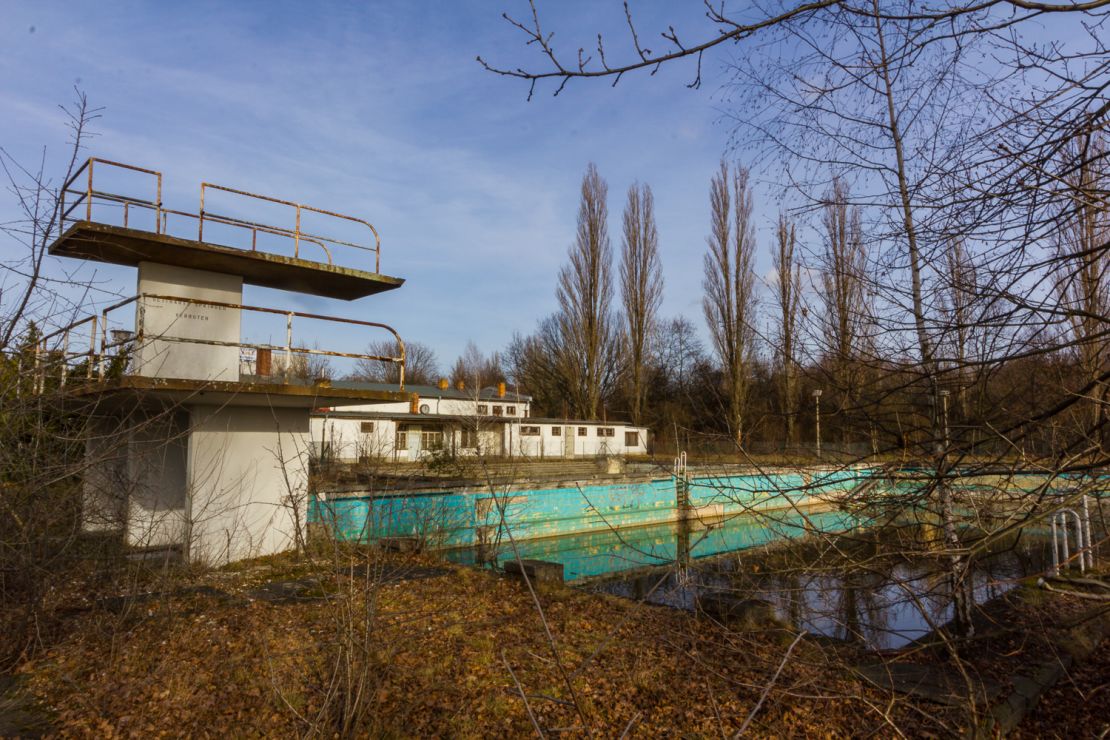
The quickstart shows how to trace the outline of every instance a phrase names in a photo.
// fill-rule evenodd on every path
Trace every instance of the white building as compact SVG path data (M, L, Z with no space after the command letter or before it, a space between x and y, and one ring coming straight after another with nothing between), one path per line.
M419 460L440 451L456 454L540 459L636 455L648 453L649 429L624 422L538 418L531 416L531 397L508 392L503 383L499 387L474 390L450 387L442 380L439 386L405 386L410 395L408 402L380 402L315 410L311 420L312 438L321 454L338 461L351 462L367 458L406 461ZM376 389L374 384L341 381L332 384L341 388Z

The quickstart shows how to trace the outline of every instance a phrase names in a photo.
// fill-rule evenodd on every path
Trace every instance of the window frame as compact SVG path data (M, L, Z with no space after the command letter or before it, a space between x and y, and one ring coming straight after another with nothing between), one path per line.
M444 444L444 431L442 427L421 427L420 432L420 446L421 450L428 450L441 449Z

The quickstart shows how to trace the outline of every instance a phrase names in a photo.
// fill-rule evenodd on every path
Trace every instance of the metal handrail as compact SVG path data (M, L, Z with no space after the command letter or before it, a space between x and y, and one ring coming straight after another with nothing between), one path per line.
M46 376L44 361L53 358L61 363L59 385L64 388L67 377L67 369L71 360L87 359L85 378L93 383L106 381L105 361L110 358L109 351L129 343L140 345L145 341L160 341L280 351L291 357L295 354L331 356L393 363L399 366L399 390L404 390L406 359L406 349L402 339L395 329L383 323L303 312L168 295L141 293L118 302L41 337L36 343L34 353L34 388L37 393L44 392ZM146 300L158 300L286 316L286 344L280 345L170 336L164 334L146 337L144 324L145 316L144 304ZM395 357L299 347L293 344L293 322L295 318L325 321L387 330L397 342L399 353ZM116 341L108 341L108 314L133 303L139 303L134 336ZM70 352L69 341L73 330L92 322L88 350ZM50 341L60 337L61 349L50 349Z
M257 252L257 236L259 232L293 239L294 258L299 258L300 242L305 241L321 247L330 266L333 262L329 245L374 252L375 257L374 272L380 272L381 238L376 228L364 219L291 201L207 182L201 182L199 213L193 213L165 208L162 202L162 172L95 157L91 157L74 172L61 189L61 210L63 222L71 219L72 212L81 205L85 206L85 221L93 221L93 201L105 201L123 204L123 225L127 228L130 208L135 207L153 210L155 214L155 233L162 234L167 230L167 214L198 219L197 240L203 241L205 221L245 229L252 231L251 250ZM263 224L231 216L206 211L207 190L216 190L293 208L295 212L293 228ZM153 176L156 180L154 199L134 197L94 189L94 172L96 164L106 165ZM374 241L372 246L301 231L301 212L311 212L368 227ZM85 179L84 187L74 187L83 174ZM77 196L67 205L67 194Z
M61 210L64 220L77 204L84 201L86 205L86 221L92 221L93 197L110 197L122 201L152 205L156 211L156 233L160 233L160 217L157 212L161 210L162 192L162 172L96 157L89 157L71 176L61 188ZM154 201L149 201L96 191L93 186L94 180L94 167L96 163L150 175L156 177L156 188ZM66 206L66 193L81 194L83 197L67 210ZM86 188L74 191L71 187L82 173L86 173Z
M235 218L208 214L206 220L227 225L248 229L252 231L251 251L257 251L257 236L258 232L287 237L293 237L293 231L279 227L275 227ZM168 215L180 216L193 219L201 219L200 215L166 208L162 208L162 232L167 233L167 219ZM333 264L332 254L324 242L314 236L301 234L300 239L318 246L322 249L329 265ZM347 246L344 242L331 242Z
M198 240L203 241L203 226L206 215L205 206L207 189L213 189L281 205L289 206L295 208L295 228L293 232L295 241L294 254L296 255L302 233L300 228L302 211L307 211L345 220L366 226L374 236L375 244L373 248L349 242L327 238L330 243L376 252L375 273L380 270L380 235L372 224L363 219L295 202L249 192L212 183L202 182L200 197L200 223L198 229ZM312 235L318 238L325 238L319 235Z

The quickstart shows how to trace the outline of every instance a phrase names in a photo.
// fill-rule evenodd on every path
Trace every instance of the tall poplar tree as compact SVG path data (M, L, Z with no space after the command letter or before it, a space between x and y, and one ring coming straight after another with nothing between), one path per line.
M611 314L612 284L611 275L612 253L607 224L607 185L594 164L590 162L582 181L576 240L569 250L567 263L560 270L557 289L557 299L559 304L558 323L561 341L559 366L567 382L575 412L587 418L597 418L604 394L618 373L614 324Z
M737 444L743 444L744 412L750 385L749 377L754 353L755 335L752 326L755 319L756 301L754 286L753 260L756 248L753 219L753 201L747 169L739 166L732 168L722 159L718 173L712 178L710 190L711 228L707 238L708 250L704 257L703 308L716 354L723 371L729 428Z
M655 221L653 195L649 185L633 184L629 189L623 217L622 256L620 268L621 294L626 324L627 370L631 418L634 424L642 424L646 393L645 367L650 348L649 344L662 296L663 281L658 250L658 234Z

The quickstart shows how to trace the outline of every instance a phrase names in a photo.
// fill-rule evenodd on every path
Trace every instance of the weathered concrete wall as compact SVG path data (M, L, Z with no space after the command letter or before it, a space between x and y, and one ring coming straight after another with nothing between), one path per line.
M684 517L714 518L756 510L789 509L818 502L820 495L850 490L871 475L867 470L840 470L807 474L790 472L697 478L690 484L690 508L682 512L677 505L674 478L643 478L619 482L564 484L553 487L519 485L495 494L481 487L454 491L435 491L373 496L345 495L314 502L309 514L310 520L328 524L339 537L364 541L385 536L422 536L441 546L462 546L488 543L499 536L498 530L507 527L515 538L524 540L671 522Z
M82 528L88 532L123 532L126 526L128 491L128 435L121 433L119 420L113 416L102 415L89 418L86 432L85 449L85 466L82 476Z
M197 405L160 415L135 413L125 420L107 417L98 421L99 432L91 435L86 451L90 463L84 477L84 518L86 531L122 531L129 546L144 548L179 547L193 561L217 564L279 552L295 547L307 513L307 469L309 442L308 408L224 407Z
M189 413L183 410L175 410L151 417L130 431L128 447L128 508L127 543L134 547L163 547L182 544L188 535L187 458L189 426Z
M83 478L83 526L87 532L121 532L127 545L138 548L184 546L187 535L186 455L189 413L179 410L175 412L138 412L126 417L106 415L92 418L86 443L86 466Z
M211 563L220 563L284 551L295 546L298 527L303 526L307 504L307 462L309 443L308 410L256 407L198 407L193 408L189 455L190 507L190 559Z
M134 353L134 372L139 375L170 378L237 381L239 377L239 348L159 340L159 336L223 341L239 343L241 334L241 310L154 299L143 299L137 308L136 327L141 323L144 340ZM242 277L153 263L143 262L139 265L138 292L242 304Z

